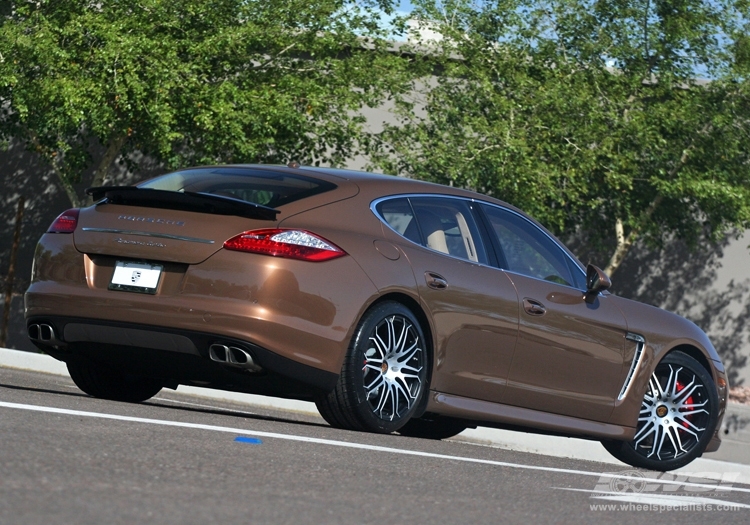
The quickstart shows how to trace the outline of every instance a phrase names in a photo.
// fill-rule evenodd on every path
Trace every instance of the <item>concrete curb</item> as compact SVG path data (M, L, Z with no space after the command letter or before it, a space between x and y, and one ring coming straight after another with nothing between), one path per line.
M551 456L601 462L611 464L614 472L628 470L626 466L613 458L599 443L581 439L539 435L480 427L476 429L469 429L452 439L459 441L511 450ZM682 475L699 475L705 478L721 480L726 474L736 475L736 482L750 484L750 406L729 404L726 420L731 424L720 450L696 460L688 466L672 472ZM255 406L319 415L314 403L186 386L180 386L176 392L190 396L225 400ZM13 368L58 375L69 376L65 364L45 355L0 348L0 367Z

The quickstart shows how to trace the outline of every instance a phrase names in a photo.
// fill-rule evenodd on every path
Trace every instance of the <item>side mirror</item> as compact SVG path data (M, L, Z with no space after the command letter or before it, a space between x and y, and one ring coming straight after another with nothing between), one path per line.
M606 274L606 273L596 266L589 264L587 268L586 277L587 294L597 294L602 291L609 289L612 284L610 279Z

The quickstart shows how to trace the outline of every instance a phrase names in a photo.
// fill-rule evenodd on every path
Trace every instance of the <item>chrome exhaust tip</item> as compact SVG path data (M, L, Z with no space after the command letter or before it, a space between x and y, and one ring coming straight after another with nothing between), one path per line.
M54 330L52 326L47 324L39 324L39 339L44 342L51 342L55 340L55 335Z
M209 356L211 360L221 363L226 364L227 362L227 356L229 352L229 348L225 345L217 344L212 344L209 348Z
M49 324L33 324L28 326L27 330L29 339L32 341L46 345L57 347L64 347L68 345L58 337L53 326Z
M256 364L251 354L247 351L238 347L216 343L209 346L209 356L211 360L229 366L254 371L260 371L261 367Z

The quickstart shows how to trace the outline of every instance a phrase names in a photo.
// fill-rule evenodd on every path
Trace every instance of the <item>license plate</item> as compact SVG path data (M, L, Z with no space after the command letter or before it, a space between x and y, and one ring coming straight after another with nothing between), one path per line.
M155 294L160 278L163 269L163 265L135 262L117 261L111 282L108 288L111 290L117 290L151 294Z

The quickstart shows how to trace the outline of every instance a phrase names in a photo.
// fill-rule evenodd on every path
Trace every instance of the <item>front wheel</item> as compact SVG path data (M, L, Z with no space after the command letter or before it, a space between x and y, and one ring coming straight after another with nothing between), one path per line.
M70 359L66 364L70 375L76 385L85 393L97 398L136 403L142 402L156 395L162 388L162 383L152 379L123 373L115 369L99 364L87 359Z
M675 470L689 463L702 454L712 437L716 427L719 407L718 394L710 374L693 358L680 352L673 352L666 356L657 366L652 375L641 406L635 437L631 442L613 441L602 441L603 445L614 457L632 466L661 471Z
M324 418L333 427L381 433L391 433L402 427L414 414L427 387L428 354L425 339L420 324L412 312L400 303L389 301L375 306L366 312L358 325L349 347L337 385L333 391L316 399L316 405Z

